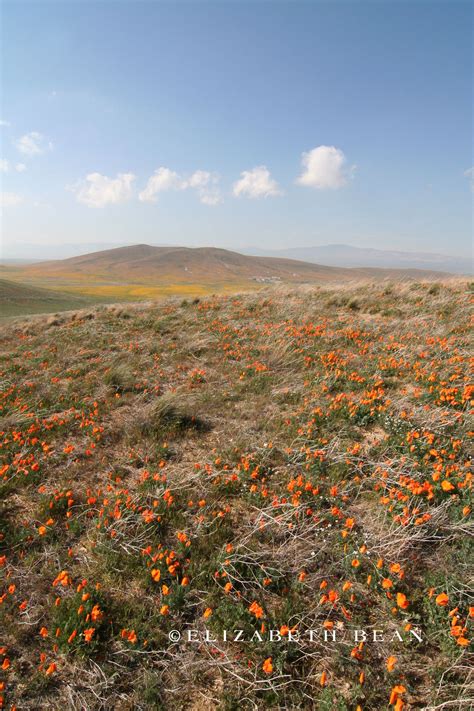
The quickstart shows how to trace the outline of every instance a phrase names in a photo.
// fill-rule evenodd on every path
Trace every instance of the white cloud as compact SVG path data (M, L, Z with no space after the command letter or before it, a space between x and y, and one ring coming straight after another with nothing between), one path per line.
M0 120L0 127L7 127L11 126L11 123L8 121L4 120Z
M188 179L183 181L183 189L190 188L196 190L201 203L210 206L214 206L220 203L222 200L219 188L218 189L219 178L218 176L207 171L197 170Z
M221 195L218 187L219 177L206 171L201 170L197 170L187 178L182 176L166 167L159 167L149 179L145 188L139 195L139 201L156 203L159 193L171 190L184 190L191 189L196 190L201 203L211 206L218 205L221 201Z
M4 192L0 194L0 207L4 208L5 207L15 207L23 202L23 197L18 194L10 192Z
M215 206L221 203L222 201L221 193L217 187L214 188L210 187L198 191L199 199L201 203L210 206Z
M181 187L181 180L178 174L165 167L160 167L148 180L147 184L144 190L139 193L139 200L145 202L156 202L158 193L173 189L179 190Z
M0 159L0 172L7 173L11 170L9 169L14 169L15 171L20 173L25 171L26 169L26 165L22 163L17 163L13 168L7 159Z
M190 176L188 180L183 180L183 187L188 187L200 189L208 186L212 179L211 173L207 171L197 170Z
M469 178L470 182L470 188L473 193L474 191L474 167L472 167L464 171L464 176Z
M127 201L132 195L132 184L135 179L134 175L130 173L119 173L116 178L110 178L99 173L92 173L87 175L85 179L68 188L76 195L76 200L81 203L94 208L100 208L110 204L116 204Z
M337 189L342 187L347 184L348 180L355 169L355 165L347 169L345 154L341 150L333 146L326 146L322 145L302 154L302 165L304 169L303 173L297 178L296 183L303 186L311 187L317 189Z
M15 144L18 150L23 154L30 156L38 155L42 154L53 147L52 143L39 132L34 131L24 135L15 141Z
M253 199L265 197L283 195L279 187L277 182L272 178L270 173L266 166L257 166L251 170L242 172L239 180L234 183L233 188L233 192L234 196L238 197L245 196Z

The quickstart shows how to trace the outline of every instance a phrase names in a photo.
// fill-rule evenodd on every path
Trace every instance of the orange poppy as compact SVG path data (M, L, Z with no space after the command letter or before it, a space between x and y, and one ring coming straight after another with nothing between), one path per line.
M407 599L405 594L399 592L398 594L397 592L397 604L401 609L405 609L409 606L409 602Z
M270 674L273 672L272 658L270 657L263 662L262 668L265 673Z
M447 605L449 601L449 599L448 595L444 592L441 593L436 596L435 600L436 604L443 607Z
M392 672L397 662L397 657L395 656L389 656L387 660L386 661L386 667L389 672Z

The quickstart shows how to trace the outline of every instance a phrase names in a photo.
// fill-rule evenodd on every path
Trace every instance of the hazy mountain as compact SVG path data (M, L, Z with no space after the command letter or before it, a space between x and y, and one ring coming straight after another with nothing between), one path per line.
M461 274L472 273L472 259L431 253L417 252L408 252L356 247L343 244L335 244L311 247L299 247L276 250L265 250L251 247L242 251L248 254L269 256L293 259L337 267L370 267L400 269L415 269L436 270Z
M95 252L108 249L126 246L130 244L125 242L119 243L102 242L80 243L70 243L64 242L60 244L46 244L46 245L25 242L0 247L0 264L10 264L24 262L32 262L49 260L64 259L81 255L87 252Z

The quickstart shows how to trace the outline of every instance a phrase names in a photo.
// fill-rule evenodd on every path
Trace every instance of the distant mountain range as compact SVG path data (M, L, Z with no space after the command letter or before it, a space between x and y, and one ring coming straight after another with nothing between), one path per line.
M356 247L343 244L328 245L309 247L299 247L276 250L267 250L250 247L241 251L247 254L253 255L268 256L306 261L312 263L337 267L358 268L371 267L380 268L436 270L458 274L471 274L473 270L472 259L424 252L408 252Z

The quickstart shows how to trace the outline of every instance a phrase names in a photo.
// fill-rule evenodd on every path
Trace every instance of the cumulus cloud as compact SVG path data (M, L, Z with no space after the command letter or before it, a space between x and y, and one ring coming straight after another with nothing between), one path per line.
M11 207L15 207L23 202L23 198L21 195L11 192L2 192L0 195L0 208Z
M188 188L196 190L201 203L210 206L214 206L218 204L222 201L220 191L218 186L219 180L218 176L207 171L197 170L186 180L183 181L183 190Z
M201 203L211 206L218 205L221 201L221 196L218 186L219 180L218 176L207 171L197 170L188 177L182 176L166 167L159 167L148 180L146 187L139 195L139 201L156 203L159 193L171 190L183 190L192 189L196 191Z
M247 197L252 199L263 198L282 195L282 192L279 187L277 182L273 179L267 167L262 165L256 167L251 170L242 172L239 180L234 183L233 188L233 194L237 197Z
M472 167L464 171L464 176L468 178L469 178L471 191L474 192L474 167Z
M217 187L206 187L198 190L199 199L201 203L210 206L216 206L222 202L222 197L220 191Z
M33 156L42 154L53 147L52 143L39 132L34 131L24 135L15 141L15 144L18 150L24 155Z
M116 204L127 201L132 195L132 184L136 177L131 173L119 173L116 178L110 178L99 173L92 173L87 175L85 179L70 187L68 189L74 193L78 202L84 204L89 207L100 208L110 204Z
M345 186L355 169L355 166L348 168L346 158L343 151L333 146L326 146L322 145L302 154L302 165L304 169L301 175L297 178L296 183L299 185L310 187L317 189L337 189Z
M24 172L26 169L26 165L22 163L18 163L14 166L11 166L11 165L8 160L4 159L0 159L0 172L6 173L8 172L12 169L16 171L17 172Z
M178 174L165 167L160 167L155 172L148 180L147 184L144 190L139 193L139 200L145 202L156 202L159 193L173 189L177 190L181 189L181 180Z

